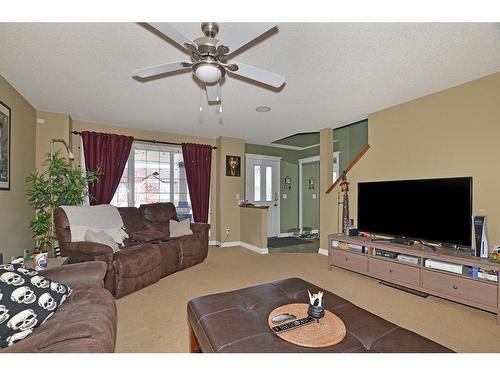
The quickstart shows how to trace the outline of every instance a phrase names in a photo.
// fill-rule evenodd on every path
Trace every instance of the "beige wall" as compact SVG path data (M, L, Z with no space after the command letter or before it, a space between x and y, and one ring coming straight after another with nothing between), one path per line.
M217 212L217 222L216 241L223 241L226 237L226 229L231 230L225 242L240 241L240 208L238 204L237 193L241 199L244 199L244 180L245 170L244 163L245 145L243 139L224 137L219 137L216 142L218 147L216 160L218 168L217 177L217 189L218 193ZM236 156L241 156L241 173L240 177L236 177L226 176L225 164L227 155Z
M10 261L11 256L23 255L23 248L31 248L35 245L28 225L33 216L33 211L29 205L25 195L26 189L25 178L35 167L36 110L0 75L0 100L11 108L11 146L10 162L11 172L10 191L0 190L0 252L4 254L4 260Z
M240 210L241 223L240 238L241 241L254 246L260 249L264 249L267 248L267 209L263 209L247 207L241 207Z
M90 131L110 133L132 136L137 139L155 140L159 141L180 143L185 142L201 143L206 144L215 145L216 141L215 139L162 132L131 128L107 124L86 122L73 120L73 130L78 131L86 130ZM216 152L214 151L212 155L211 190L210 215L209 213L211 227L211 238L213 241L217 229L216 218L217 212L217 202L216 179L217 173ZM81 141L81 137L77 135L73 135L73 142L75 157L75 163L80 166Z
M47 155L50 151L50 141L53 139L64 139L71 147L73 138L71 134L72 130L72 120L70 116L66 114L37 111L36 142L36 165L38 169L46 159ZM61 156L67 157L67 153L65 147L60 143L55 143L54 146L56 151L60 151Z
M495 244L500 243L500 149L499 145L500 135L500 72L492 75L375 113L369 116L369 143L371 148L352 170L348 173L348 179L351 184L350 205L351 216L355 217L357 210L356 184L360 181L367 181L468 176L473 176L473 210L475 214L485 214L488 218L487 227L490 243ZM336 206L333 202L338 190L334 190L328 203L332 209L328 219L334 222L337 214ZM321 233L322 240L334 230ZM434 220L430 211L429 220Z

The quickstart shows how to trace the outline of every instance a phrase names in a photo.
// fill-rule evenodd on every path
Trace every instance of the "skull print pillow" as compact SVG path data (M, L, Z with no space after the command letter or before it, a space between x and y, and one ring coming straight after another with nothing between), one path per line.
M2 264L0 268L0 347L10 346L30 335L37 327L45 323L73 291L66 285L55 282L40 275L35 270L25 268L17 264Z

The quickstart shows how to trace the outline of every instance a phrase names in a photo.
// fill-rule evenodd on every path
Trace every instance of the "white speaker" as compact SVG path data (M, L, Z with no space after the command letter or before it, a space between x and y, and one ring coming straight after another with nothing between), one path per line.
M474 238L475 252L475 256L483 258L489 258L489 251L487 239L486 226L486 216L474 216L473 220Z

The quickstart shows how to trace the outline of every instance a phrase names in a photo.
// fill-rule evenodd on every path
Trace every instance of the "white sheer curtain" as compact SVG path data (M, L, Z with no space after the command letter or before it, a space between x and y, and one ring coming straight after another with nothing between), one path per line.
M83 172L83 175L86 176L86 167L84 150L83 141L81 135L80 138L80 165ZM88 194L82 203L83 206L90 206L90 200Z

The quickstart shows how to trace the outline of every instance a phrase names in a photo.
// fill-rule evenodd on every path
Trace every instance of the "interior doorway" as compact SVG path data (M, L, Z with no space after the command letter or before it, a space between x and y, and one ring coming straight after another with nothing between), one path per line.
M250 203L263 206L268 206L267 237L277 237L280 233L280 162L281 158L272 156L251 154L246 154L246 200Z
M320 163L320 156L314 156L309 158L299 159L299 228L300 234L310 238L319 237L320 211L320 198L319 183L320 173L319 169Z

